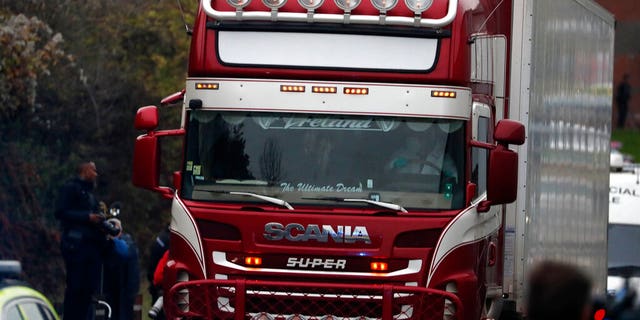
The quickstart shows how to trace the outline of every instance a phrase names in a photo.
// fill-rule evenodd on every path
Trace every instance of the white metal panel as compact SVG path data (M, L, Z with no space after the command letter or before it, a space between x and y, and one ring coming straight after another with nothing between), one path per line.
M201 100L204 108L213 108L217 110L247 110L273 112L305 112L402 116L447 118L468 120L471 115L471 93L469 88L457 87L393 84L358 83L249 79L232 79L188 78L187 83L185 103L188 107L188 101L195 99ZM348 95L343 93L344 87L368 88L368 95ZM212 82L219 84L219 90L195 90L195 83ZM336 86L336 93L312 93L312 86ZM281 92L280 85L305 86L305 92ZM456 98L432 97L430 92L440 90L455 92Z
M202 243L200 234L194 219L182 201L175 195L173 199L171 210L172 214L171 218L170 227L171 232L182 238L192 251L198 262L203 275L206 275L206 267L203 244Z
M533 20L531 15L533 2L525 0L513 0L512 25L510 79L509 118L518 120L526 126L526 137L524 145L512 147L518 152L518 196L515 202L506 206L505 227L504 268L504 276L503 291L509 294L510 299L516 300L518 310L522 311L524 293L525 255L524 245L526 229L525 218L527 193L529 189L527 183L527 171L529 115L529 103L531 76L531 36Z
M342 68L357 69L402 70L430 70L435 62L438 50L438 39L346 34L316 34L310 33L276 32L220 31L218 35L218 53L222 62L232 64L281 66Z
M520 148L519 197L517 203L510 207L515 217L507 228L515 242L512 279L508 279L520 309L526 285L526 273L532 264L546 259L557 260L578 265L588 272L594 282L594 290L604 294L606 286L606 243L607 231L610 125L613 59L613 19L603 10L588 0L514 0L514 37L512 57L512 93L511 106L522 109L513 109L512 116L516 116L527 125L527 143Z
M502 219L502 213L499 207L494 206L487 212L477 212L477 206L480 201L486 200L486 194L483 194L467 209L456 216L446 227L439 239L434 252L430 267L426 286L429 287L433 275L437 272L441 262L451 253L458 248L478 242L489 237L497 232L500 226Z

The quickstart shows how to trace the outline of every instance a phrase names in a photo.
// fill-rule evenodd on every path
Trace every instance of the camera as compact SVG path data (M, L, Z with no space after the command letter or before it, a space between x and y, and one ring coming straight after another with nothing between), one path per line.
M102 216L104 220L100 224L100 228L108 235L113 237L117 237L121 232L121 228L118 221L117 225L111 218L116 218L120 213L121 203L116 201L108 208L105 202L101 201L99 204L100 211Z
M160 313L162 312L163 304L163 298L161 295L155 302L148 312L149 317L153 319L157 318Z
M101 229L109 235L115 237L119 235L121 231L121 230L116 224L111 221L105 220L100 223L100 225Z

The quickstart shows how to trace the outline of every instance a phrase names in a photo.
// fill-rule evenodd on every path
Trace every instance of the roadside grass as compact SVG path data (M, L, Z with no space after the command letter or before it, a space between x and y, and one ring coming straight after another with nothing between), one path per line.
M631 156L634 162L640 162L640 131L636 129L613 129L612 134L611 141L618 141L622 143L620 150L622 153Z
M141 318L138 319L150 319L148 315L148 311L149 311L152 305L151 296L148 290L149 282L146 278L145 276L141 275L140 291L139 292L142 296L142 301L140 315L141 313Z

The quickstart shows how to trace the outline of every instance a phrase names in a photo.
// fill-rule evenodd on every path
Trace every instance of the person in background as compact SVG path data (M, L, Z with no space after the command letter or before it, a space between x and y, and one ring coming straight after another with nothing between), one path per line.
M628 73L625 73L622 81L618 86L616 92L616 101L618 109L617 128L621 129L624 128L628 112L628 107L629 101L631 97L631 87L629 82L630 76Z
M159 289L159 295L158 299L154 300L153 305L149 312L149 316L153 319L157 320L161 320L166 319L164 313L164 309L163 292L162 290L164 278L164 271L166 266L169 259L169 250L166 250L161 258L158 262L156 268L154 272L153 281L153 285Z
M534 267L529 276L529 283L527 301L528 320L587 320L592 319L591 296L591 280L580 270L576 267L571 265L552 261L544 261Z
M63 312L64 319L78 320L83 319L93 319L94 313L92 297L98 292L104 251L108 248L109 243L101 227L105 217L99 212L99 205L93 194L98 175L97 169L94 162L87 161L79 164L77 168L77 176L67 181L60 189L55 208L55 216L60 221L61 231L61 251L65 263L66 275L66 283Z
M114 243L113 250L109 250L105 258L104 267L104 288L103 292L107 301L112 309L112 320L130 320L134 319L134 309L135 299L139 291L140 281L140 274L138 258L139 256L137 245L130 234L124 232L121 221L116 218L111 218L107 221L117 226L121 230L120 234L113 236L109 236Z
M151 303L154 304L162 294L162 285L154 285L154 274L161 259L169 249L170 234L169 225L166 225L160 233L156 237L149 249L149 260L146 268L147 278L149 285L148 290L151 296ZM161 319L162 315L161 316L156 319Z

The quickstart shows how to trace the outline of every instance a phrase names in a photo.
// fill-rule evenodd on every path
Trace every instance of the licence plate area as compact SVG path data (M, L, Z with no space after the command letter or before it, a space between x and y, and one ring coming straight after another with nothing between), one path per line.
M436 319L462 319L462 306L458 297L451 293L439 290L424 288L388 285L366 285L331 283L301 283L266 281L234 280L198 280L175 284L165 299L165 305L169 318L192 319L301 320L334 320L341 319L347 320Z

